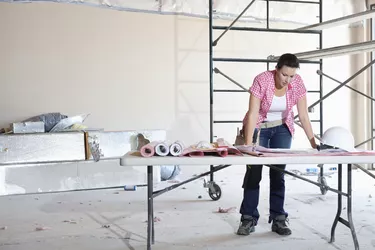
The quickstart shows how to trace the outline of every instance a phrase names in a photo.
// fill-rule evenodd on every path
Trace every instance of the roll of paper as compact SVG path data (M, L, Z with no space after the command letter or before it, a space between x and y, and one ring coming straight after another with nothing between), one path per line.
M170 154L173 156L179 156L183 153L184 147L183 143L179 141L177 141L173 143L170 146Z
M217 149L217 151L216 151L218 155L222 157L226 157L228 154L228 150L227 149L221 150L223 149Z
M155 147L157 143L158 142L151 142L141 147L140 152L143 157L151 157L155 155Z
M161 156L167 156L169 154L170 150L169 146L167 142L161 141L163 142L158 142L155 147L155 151L156 155Z
M188 146L190 147L185 148L182 153L181 156L204 156L204 152L201 150L199 150L192 146Z

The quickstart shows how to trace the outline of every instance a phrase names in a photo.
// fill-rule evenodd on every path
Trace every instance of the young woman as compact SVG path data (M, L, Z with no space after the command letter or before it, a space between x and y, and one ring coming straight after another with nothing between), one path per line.
M294 119L293 106L297 106L299 118L305 133L310 142L312 148L317 148L307 110L306 91L302 78L296 72L299 67L299 62L296 56L292 54L284 54L279 59L275 70L270 71L266 71L256 76L250 90L249 108L243 121L243 128L246 145L253 145L256 141L261 146L269 148L290 148L295 129L294 128ZM236 234L243 235L248 235L255 230L260 215L257 208L259 201L259 186L262 176L262 165L248 165L243 184L244 193L240 211L241 215L241 224ZM270 194L269 223L272 223L272 231L282 235L290 235L291 231L286 224L288 213L284 210L285 188L284 173L270 168ZM276 165L281 169L285 169L285 165Z

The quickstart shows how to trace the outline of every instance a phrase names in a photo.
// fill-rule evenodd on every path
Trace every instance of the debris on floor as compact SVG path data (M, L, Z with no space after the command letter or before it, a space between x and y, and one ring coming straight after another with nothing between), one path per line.
M155 216L154 218L154 222L159 222L162 220L160 218ZM147 223L149 221L147 220L143 222Z
M324 169L323 166L319 167L310 167L303 170L305 171L296 170L298 169L292 169L288 171L299 176L316 176L320 175L321 167L325 170L323 170L323 176L331 177L334 174L338 172L337 167L330 167L326 169ZM295 178L294 176L293 180Z
M4 227L0 227L0 230L6 230L7 228L7 226L2 226Z
M135 185L125 185L124 188L125 191L136 191L137 190L137 186Z
M110 228L110 225L106 224L101 227L105 228Z
M224 208L219 207L217 212L220 213L228 213L233 211L237 208L236 207L232 207L224 209Z
M180 180L169 180L166 182L171 183L180 183Z
M77 222L73 220L65 220L62 222L72 224L77 224Z
M154 222L158 222L162 220L158 217L154 217Z
M52 228L46 227L37 227L36 226L35 231L43 231L51 229Z

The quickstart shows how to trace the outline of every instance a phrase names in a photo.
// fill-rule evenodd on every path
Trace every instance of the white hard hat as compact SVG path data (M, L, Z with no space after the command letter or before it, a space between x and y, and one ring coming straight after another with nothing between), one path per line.
M355 151L356 151L354 144L354 138L352 134L346 129L342 127L337 126L329 128L325 131L321 140L322 144L330 146L339 148L350 152Z

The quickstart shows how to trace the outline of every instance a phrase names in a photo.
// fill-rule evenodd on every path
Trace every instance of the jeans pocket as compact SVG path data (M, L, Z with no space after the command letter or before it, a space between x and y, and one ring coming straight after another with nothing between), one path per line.
M291 138L292 136L292 135L287 125L286 124L282 124L280 128L282 130L280 132L284 134L284 133L290 136Z

